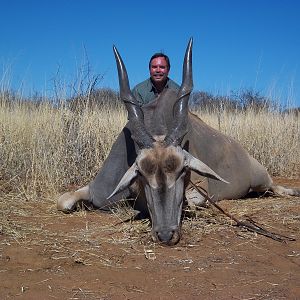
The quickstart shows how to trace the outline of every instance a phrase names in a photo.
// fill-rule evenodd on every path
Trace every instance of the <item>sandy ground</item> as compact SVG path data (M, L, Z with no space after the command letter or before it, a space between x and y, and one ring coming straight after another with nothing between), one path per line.
M269 230L296 238L296 240L283 243L234 227L228 219L214 208L207 208L185 217L183 224L183 237L179 244L174 247L163 247L151 242L148 220L122 222L126 217L125 213L107 214L91 211L81 211L67 215L57 212L55 208L54 199L39 199L7 198L1 195L0 256L0 299L246 299L300 299L300 198L259 198L220 202L221 206L242 220L248 215ZM300 185L300 180L276 180L294 187Z

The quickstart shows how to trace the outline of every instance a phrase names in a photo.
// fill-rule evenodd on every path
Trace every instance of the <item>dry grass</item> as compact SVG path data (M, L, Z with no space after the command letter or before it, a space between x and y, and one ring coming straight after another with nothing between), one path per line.
M215 128L239 141L248 152L267 168L271 175L285 177L299 177L300 157L300 115L286 114L281 114L277 111L263 111L257 112L250 107L246 111L232 112L224 111L220 114L216 113L214 114L198 113L204 121Z
M9 102L2 98L0 102L0 174L1 190L7 192L11 191L19 193L28 198L36 198L46 194L54 194L71 187L88 183L95 175L101 166L118 134L126 122L127 118L125 111L121 108L113 109L107 105L103 105L100 109L84 109L79 112L74 112L62 105L56 109L46 103L37 105L15 102ZM208 124L235 138L255 157L264 164L272 175L281 176L299 176L300 156L300 118L292 115L282 115L276 112L257 112L250 110L235 113L224 111L220 113L210 114L203 112L197 112Z
M52 194L71 185L80 185L88 182L97 172L108 153L113 142L126 121L126 113L122 110L112 110L107 105L95 111L85 110L79 113L73 112L63 106L55 109L46 103L36 107L22 103L15 103L11 106L3 101L0 110L0 139L1 143L0 158L0 180L2 180L2 190L11 190L21 193L28 197L36 197L43 194Z

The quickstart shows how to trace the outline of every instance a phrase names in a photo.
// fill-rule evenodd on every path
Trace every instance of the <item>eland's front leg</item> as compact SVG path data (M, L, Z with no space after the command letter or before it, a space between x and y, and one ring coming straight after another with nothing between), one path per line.
M70 212L75 209L76 205L79 201L88 201L90 200L89 187L88 185L79 189L74 192L68 192L61 195L57 201L57 209L64 212Z

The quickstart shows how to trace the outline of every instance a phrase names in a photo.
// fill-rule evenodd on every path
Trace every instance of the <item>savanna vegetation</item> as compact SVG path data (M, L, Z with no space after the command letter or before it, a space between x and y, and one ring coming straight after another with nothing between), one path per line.
M84 95L75 95L64 101L51 101L37 96L30 99L25 99L11 92L2 91L0 95L0 179L2 192L16 192L28 197L35 198L44 194L56 194L71 187L88 183L96 174L110 150L112 144L126 122L127 116L116 92L108 89L100 89ZM272 101L251 90L245 90L228 97L215 96L202 92L195 92L190 99L190 106L193 112L213 127L237 140L275 176L288 177L299 176L300 158L300 117L296 110L286 111L275 105Z

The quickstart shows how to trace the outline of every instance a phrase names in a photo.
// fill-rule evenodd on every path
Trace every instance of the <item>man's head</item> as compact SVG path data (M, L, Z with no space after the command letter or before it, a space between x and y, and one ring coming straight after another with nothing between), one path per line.
M151 58L149 62L149 65L150 77L152 81L155 85L165 85L169 73L170 67L170 62L168 56L162 53L155 53Z

